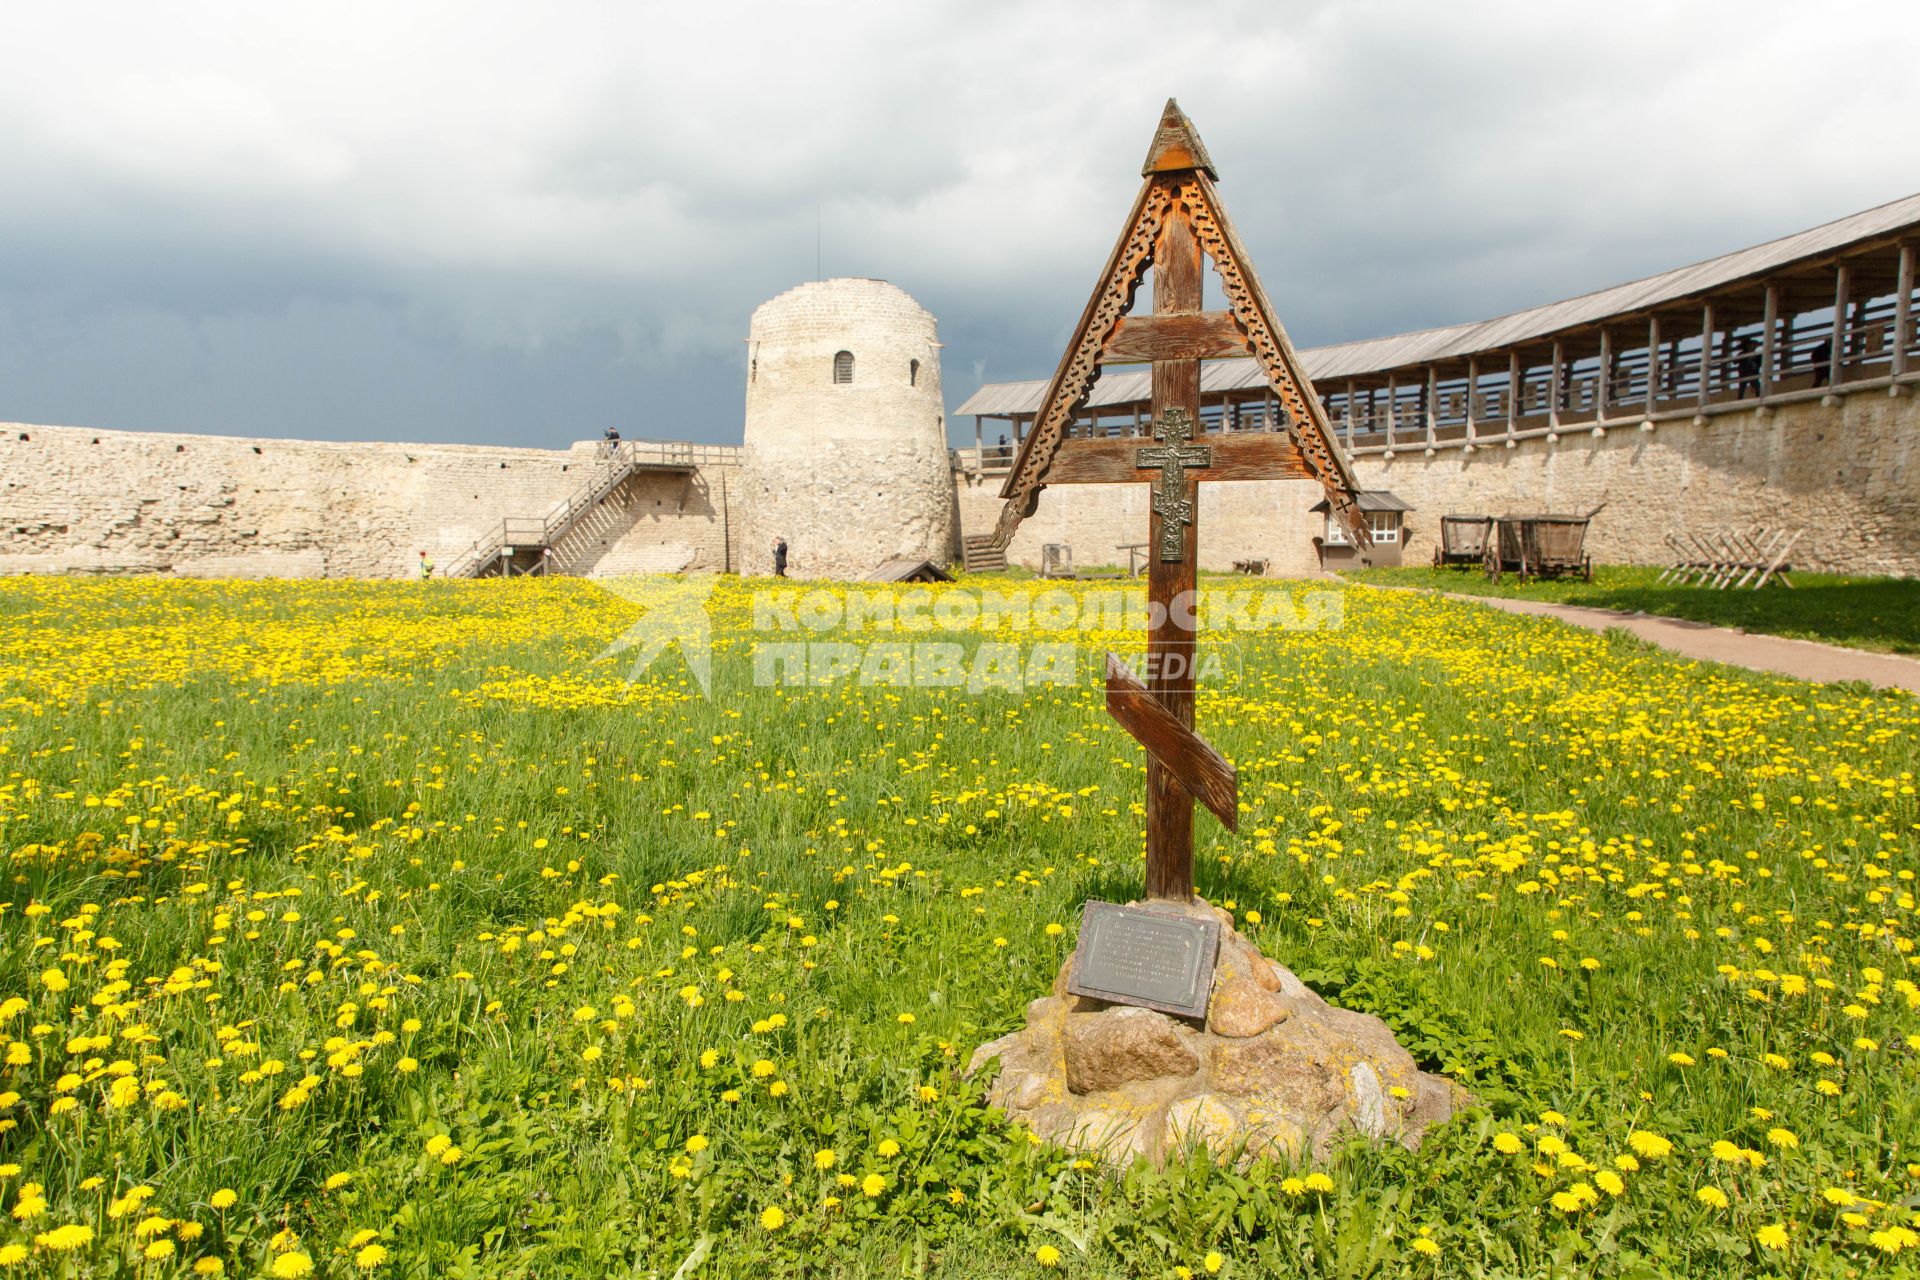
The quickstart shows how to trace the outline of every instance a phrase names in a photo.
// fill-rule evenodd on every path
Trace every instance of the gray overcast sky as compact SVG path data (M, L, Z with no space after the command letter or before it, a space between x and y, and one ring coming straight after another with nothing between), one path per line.
M826 273L890 278L940 317L950 406L984 382L1047 375L1118 231L1163 99L1178 95L1222 170L1222 192L1295 343L1306 346L1497 314L1711 256L1920 190L1919 4L1167 3L571 3L62 3L0 8L0 420L293 437L565 444L617 421L629 436L737 441L743 400L742 340L753 306L814 274L816 207Z

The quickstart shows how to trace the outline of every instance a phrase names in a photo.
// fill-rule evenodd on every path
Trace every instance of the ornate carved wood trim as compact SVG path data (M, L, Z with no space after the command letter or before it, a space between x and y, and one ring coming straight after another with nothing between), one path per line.
M1169 217L1183 221L1219 273L1232 321L1287 414L1287 433L1305 467L1320 483L1333 513L1357 549L1371 546L1367 523L1358 508L1356 483L1290 341L1276 316L1213 186L1211 162L1186 116L1170 100L1148 157L1146 181L1039 408L999 495L1006 500L990 542L1003 551L1022 520L1033 513L1070 425L1085 408L1104 359L1119 355L1173 355L1159 347L1194 342L1193 359L1229 341L1223 325L1205 314L1142 318L1129 336L1122 325Z
M1149 265L1164 218L1174 203L1172 184L1160 178L1145 182L1100 283L1081 318L1073 338L1053 378L1000 494L1006 500L993 537L993 546L1004 549L1021 520L1033 513L1050 463L1075 416L1084 408L1092 387L1100 373L1100 355L1128 308Z
M1271 389L1286 411L1288 432L1322 486L1329 505L1356 548L1371 547L1370 533L1357 504L1357 485L1335 441L1323 407L1304 372L1284 328L1280 324L1207 174L1195 171L1182 182L1179 197L1181 213L1189 218L1196 237L1216 268L1232 313L1246 334Z

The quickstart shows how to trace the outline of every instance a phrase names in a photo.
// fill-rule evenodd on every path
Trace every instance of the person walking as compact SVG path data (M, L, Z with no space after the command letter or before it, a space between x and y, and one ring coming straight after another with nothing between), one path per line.
M429 556L425 549L419 551L418 571L419 577L423 582L432 579L435 567L433 560Z
M774 542L772 551L773 557L773 570L775 576L786 577L786 572L788 560L788 547L784 538L777 537Z

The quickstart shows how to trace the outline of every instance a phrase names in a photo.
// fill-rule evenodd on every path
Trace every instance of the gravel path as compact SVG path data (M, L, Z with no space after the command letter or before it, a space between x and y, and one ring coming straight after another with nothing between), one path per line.
M1689 620L1540 601L1441 592L1449 599L1479 604L1513 613L1549 616L1596 632L1618 626L1649 642L1690 658L1741 666L1819 682L1862 680L1877 686L1920 693L1920 659L1867 652L1817 642L1749 633Z

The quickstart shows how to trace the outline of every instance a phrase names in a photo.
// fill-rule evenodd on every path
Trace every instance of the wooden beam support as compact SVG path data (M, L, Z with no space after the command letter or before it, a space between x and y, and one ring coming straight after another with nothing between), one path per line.
M1564 355L1562 342L1557 339L1553 344L1551 358L1552 362L1549 401L1549 418L1550 426L1556 429L1560 426L1560 416L1563 398L1566 388L1564 373Z
M1425 403L1424 424L1426 445L1431 448L1435 445L1437 436L1437 367L1429 364L1425 392Z
M1843 262L1836 265L1836 280L1835 299L1829 346L1831 350L1828 380L1829 385L1836 385L1842 381L1846 368L1848 329L1847 318L1850 302L1851 273L1848 265Z
M1611 397L1613 374L1613 351L1611 330L1603 327L1600 333L1599 365L1595 393L1595 417L1598 422L1605 422Z
M1509 365L1509 394L1507 418L1507 432L1510 436L1517 431L1517 421L1519 413L1519 400L1521 389L1521 377L1519 356L1517 351L1510 352Z
M1703 407L1707 404L1712 373L1712 353L1715 330L1714 312L1712 303L1703 304L1702 321L1702 337L1699 367L1699 382L1697 398L1698 405Z
M1647 416L1653 416L1653 410L1661 399L1661 318L1651 314L1647 319Z
M1465 409L1465 438L1470 444L1473 440L1475 434L1476 400L1478 392L1478 368L1477 357L1470 357L1468 364L1468 382Z
M1913 346L1914 332L1915 247L1912 243L1900 245L1896 287L1898 296L1895 313L1894 350L1892 361L1892 373L1896 376L1906 374L1909 364L1909 349Z
M1103 363L1145 362L1162 359L1204 359L1242 357L1251 352L1245 336L1229 311L1184 314L1123 317L1103 351Z
M1656 409L1660 376L1660 323L1657 315L1650 315L1649 320L1648 360L1645 402L1645 412L1650 417Z
M1777 377L1776 367L1778 342L1779 289L1776 284L1770 283L1765 287L1763 310L1763 338L1761 355L1760 394L1763 398L1772 395Z

